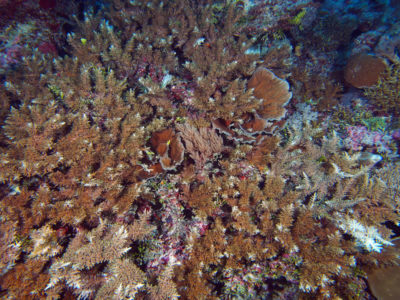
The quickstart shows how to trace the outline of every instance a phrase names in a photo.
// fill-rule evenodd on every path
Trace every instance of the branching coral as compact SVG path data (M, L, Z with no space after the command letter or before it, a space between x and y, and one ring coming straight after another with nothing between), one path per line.
M148 216L144 215L144 222L141 222L143 228L133 225L128 226L108 224L102 220L99 226L87 233L81 232L72 240L62 258L55 261L50 270L51 278L46 288L57 290L56 286L61 282L65 281L69 287L75 289L80 298L85 298L91 295L96 295L96 299L102 299L112 297L134 297L137 292L143 287L146 282L145 274L129 259L122 256L130 250L129 244L131 239L144 236L152 230L152 227L146 228L143 226L148 218ZM107 263L106 269L99 274L90 274L92 270L101 271L100 264ZM136 230L138 229L144 231L143 233Z
M208 215L210 230L196 241L191 257L182 272L196 273L200 271L202 275L197 284L209 289L225 293L209 283L216 274L221 274L220 285L222 281L226 290L237 275L241 280L240 285L254 297L259 294L254 290L253 282L263 285L261 297L265 297L274 291L267 289L265 278L272 280L281 276L289 282L298 283L299 290L305 293L312 293L327 297L350 295L355 292L350 285L345 284L348 277L352 278L353 270L359 263L376 264L376 259L385 261L385 254L368 258L362 253L363 249L380 252L382 245L390 245L390 231L379 222L387 219L397 223L399 218L393 211L397 206L386 196L383 186L376 177L368 178L368 172L373 168L375 161L366 162L357 155L352 157L345 153L338 155L340 144L339 137L321 141L321 147L311 139L312 133L305 125L301 133L292 133L300 139L293 140L284 147L275 150L274 159L265 174L261 173L255 168L247 170L243 165L239 170L227 161L222 176L215 175L212 179L197 187L186 197L189 205L205 220ZM251 281L243 269L261 268L265 272L278 256L282 262L284 257L291 257L281 269L265 273L261 271ZM347 222L346 215L357 216L358 221L352 220L353 224L358 224L358 231ZM349 233L356 239L350 240L346 238L345 233ZM181 291L188 297L193 294L189 291ZM331 215L336 211L338 215Z
M23 179L27 181L40 174L40 182L36 183L38 188L30 205L35 208L34 214L42 219L49 217L68 223L77 223L101 210L111 208L124 210L131 204L135 189L125 190L121 182L136 182L134 166L138 164L141 153L140 144L145 134L144 128L139 126L141 119L140 111L135 110L137 104L129 93L125 95L126 90L124 81L115 80L112 71L107 74L104 70L97 68L92 69L83 67L79 73L80 85L68 85L60 80L58 86L65 90L63 99L51 99L54 97L49 90L41 99L29 104L30 99L18 109L13 109L6 122L5 131L11 142L8 152L3 154L2 158L9 171L2 174L4 180L16 180ZM91 88L91 78L96 82L95 88ZM96 203L96 199L101 202L98 208ZM59 72L67 72L66 67ZM13 196L9 196L9 201L13 201ZM126 202L121 200L126 197Z
M372 87L365 90L365 94L372 102L376 106L378 110L385 112L389 112L395 116L399 116L400 112L400 107L399 105L400 101L399 97L400 93L400 86L399 82L400 74L400 64L396 62L387 68L376 85Z
M333 83L319 56L313 62L313 50L292 49L293 37L272 43L265 55L250 48L263 42L259 31L251 33L245 24L248 19L247 12L267 11L274 19L265 28L275 28L281 19L283 27L293 29L312 14L310 1L284 1L292 15L279 17L275 1L260 2L222 1L113 1L96 14L86 12L66 40L62 50L67 55L51 60L35 51L23 59L17 69L6 72L0 91L1 100L0 129L1 164L0 185L1 295L9 299L75 297L93 299L133 298L146 299L261 299L274 297L299 298L356 298L367 294L359 268L398 263L394 252L382 250L391 247L392 228L399 223L397 165L393 156L383 158L376 154L376 148L346 149L341 131L328 115L339 97L339 87ZM395 89L394 81L385 79L374 90L385 84ZM387 76L393 79L397 73L394 64ZM321 103L326 100L323 108L298 102Z

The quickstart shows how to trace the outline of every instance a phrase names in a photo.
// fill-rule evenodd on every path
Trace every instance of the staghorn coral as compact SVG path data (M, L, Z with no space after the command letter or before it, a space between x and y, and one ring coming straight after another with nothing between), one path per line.
M184 65L185 69L189 71L196 84L193 89L193 97L192 106L205 113L213 118L222 118L229 119L250 111L254 108L258 106L258 101L252 97L250 92L243 92L245 87L245 77L250 75L254 68L254 62L257 56L253 54L246 54L246 50L250 48L252 41L247 38L244 34L240 34L235 26L242 13L240 10L235 9L235 5L229 4L218 19L222 19L213 23L205 22L207 27L202 30L203 33L198 38L191 46L184 49L186 55L189 56Z
M6 220L1 220L1 238L0 236L2 246L0 249L1 258L0 263L0 274L3 275L6 273L15 265L15 261L18 259L22 249L21 250L22 243L17 238L15 232L16 223L11 222ZM3 208L1 214L6 216L6 213Z
M368 295L360 268L398 264L396 255L389 251L392 230L399 221L397 184L391 169L397 170L394 156L382 158L375 153L344 149L342 132L334 133L329 113L340 93L330 74L332 53L321 55L301 38L288 36L282 43L278 42L278 25L300 33L314 14L309 0L288 4L291 15L279 15L276 1L259 2L253 9L238 1L114 1L107 2L107 10L77 15L75 31L68 36L62 50L65 56L50 60L33 49L17 68L6 73L0 94L3 101L1 120L0 228L1 232L1 295L9 299L40 298L82 298L195 299L336 298L361 298ZM267 116L266 96L256 97L257 87L249 88L256 65L282 92L273 115ZM272 15L271 32L251 33L246 29L246 12L256 13L260 7ZM264 47L265 40L259 34L276 38L267 52L253 50L252 45ZM284 119L284 105L291 97L288 81L294 98ZM323 107L295 104L304 100L309 103L319 102ZM267 125L277 125L276 130L266 134ZM277 124L265 121L282 118ZM269 83L262 93L271 92Z
M190 279L195 287L190 290L180 289L184 296L189 298L200 292L198 287L202 287L201 296L212 290L215 297L240 296L246 298L264 298L272 295L279 286L278 278L284 278L286 287L297 286L299 292L327 297L356 295L363 287L361 283L357 283L358 289L345 283L350 278L356 282L353 272L355 266L374 265L379 261L395 261L395 256L383 254L379 257L375 254L369 258L363 253L363 249L380 252L383 245L387 246L391 232L378 220L391 220L398 223L399 216L393 210L398 206L388 198L383 184L375 175L370 178L368 174L374 167L376 160L366 161L358 155L351 156L346 153L338 155L341 142L337 135L316 143L311 137L316 134L308 126L305 118L302 132L292 133L297 139L288 141L286 146L264 154L274 157L266 171L246 166L245 162L221 162L221 170L200 185L194 186L185 198L196 214L209 223L208 230L195 241L190 257L180 269L189 278L178 277L180 286L187 287ZM354 239L348 240L345 234L355 229L345 221L351 215L358 219L353 221L361 231L354 232ZM267 285L266 278L274 283ZM370 238L360 240L360 235ZM280 262L280 267L276 268L276 261ZM195 279L197 273L203 274Z
M146 143L145 137L162 126L163 122L156 118L151 123L146 122L147 129L140 125L149 113L146 105L135 99L133 91L128 90L126 79L118 80L113 70L93 65L90 56L83 57L79 60L71 57L60 58L51 62L37 54L24 60L25 72L8 74L5 97L14 105L8 114L2 133L7 139L1 155L2 167L1 181L9 186L3 186L2 206L11 208L6 213L8 223L13 224L15 233L33 239L32 247L23 249L28 253L19 264L4 276L2 286L11 298L21 298L31 293L56 295L64 289L62 285L54 291L44 290L44 286L37 281L49 276L42 266L53 263L50 257L59 252L69 242L72 228L83 228L97 221L100 216L117 214L124 215L135 200L144 170L140 161ZM19 252L17 246L15 255L10 252L11 248L9 243L2 254L9 253L9 262L4 262L4 273L11 267ZM13 280L25 268L34 268L30 277ZM96 291L101 285L85 286L81 291ZM98 267L94 266L92 273L99 272ZM102 291L114 290L115 285ZM18 286L25 287L18 292Z
M80 32L69 37L78 58L90 59L94 62L98 61L115 70L118 78L127 78L129 83L138 89L145 88L150 92L142 95L145 100L151 102L164 103L155 107L162 114L172 115L176 109L170 109L167 99L178 100L179 105L184 104L212 118L230 117L248 112L258 105L258 101L252 97L250 92L243 93L245 86L245 77L250 75L254 67L253 63L258 55L244 53L251 45L251 41L246 36L237 31L236 24L242 13L232 3L225 3L217 22L211 22L209 18L213 7L187 1L170 1L166 3L156 0L151 6L145 1L137 1L133 3L123 3L115 0L109 12L109 23L101 22L87 18ZM183 98L175 93L183 86L188 88ZM124 33L116 33L112 25L124 26ZM119 13L123 6L124 14ZM179 66L178 61L184 63ZM84 39L85 43L80 42Z
M1 288L7 291L7 296L11 299L28 299L32 297L42 299L46 297L45 288L50 276L47 272L45 272L47 260L30 260L24 263L20 263L17 265L10 271L1 278Z
M80 298L86 298L95 295L96 299L101 299L113 297L116 299L123 297L134 297L139 290L143 287L147 280L144 272L139 269L132 261L124 256L130 249L129 244L132 239L142 238L151 232L154 228L146 225L149 215L144 213L140 222L140 227L136 224L126 226L117 224L111 225L101 219L99 226L88 232L79 232L70 243L65 253L53 263L50 272L51 278L45 290L50 290L57 291L57 287L61 282L65 281L69 287L73 288ZM90 274L91 270L95 270L99 271L104 269L101 273L97 273ZM99 266L106 263L107 265L105 269Z
M95 211L111 208L125 210L131 203L136 190L132 189L126 195L120 194L125 189L121 183L127 180L134 184L135 165L139 164L140 150L140 142L145 134L144 128L140 129L140 113L127 114L134 109L135 101L121 98L126 89L124 81L116 81L112 72L106 74L99 68L83 68L78 74L81 84L67 86L64 95L58 99L48 90L32 104L30 98L18 109L13 109L8 117L4 130L10 141L8 152L1 155L8 172L2 173L2 180L24 180L28 183L34 176L39 177L31 204L34 209L33 218L37 218L37 223L46 218L52 218L55 222L59 220L65 223L79 223L90 215L96 215ZM96 89L91 87L89 80L90 72L96 81ZM95 202L99 197L107 201L101 201L99 208ZM10 195L5 201L13 201L14 196ZM66 61L66 68L60 71L67 72L68 64ZM123 197L117 201L118 194ZM121 201L125 196L127 201ZM24 147L29 143L31 147ZM110 199L114 204L108 203Z
M57 232L51 228L49 224L46 224L45 226L31 232L30 236L33 242L33 249L29 255L31 258L46 257L52 257L57 255L61 252L62 248L58 243L57 238Z

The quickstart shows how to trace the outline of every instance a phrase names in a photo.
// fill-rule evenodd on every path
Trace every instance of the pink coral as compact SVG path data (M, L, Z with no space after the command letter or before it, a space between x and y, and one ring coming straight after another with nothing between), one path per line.
M364 146L369 146L376 147L379 152L390 152L389 144L391 137L382 133L378 131L370 131L364 126L349 126L346 128L348 136L345 140L347 146L354 151L362 150Z

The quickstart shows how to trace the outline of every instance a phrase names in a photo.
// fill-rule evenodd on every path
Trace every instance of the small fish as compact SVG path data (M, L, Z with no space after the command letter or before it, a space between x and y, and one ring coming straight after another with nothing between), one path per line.
M362 152L359 158L360 161L369 164L375 164L382 160L382 156L369 152Z

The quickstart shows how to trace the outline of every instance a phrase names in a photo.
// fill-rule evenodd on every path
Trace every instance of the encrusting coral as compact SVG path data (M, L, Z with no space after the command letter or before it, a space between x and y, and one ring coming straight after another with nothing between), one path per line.
M51 58L33 49L1 78L0 147L0 296L9 299L178 299L355 298L368 297L364 270L398 265L398 254L391 250L399 221L399 167L395 155L380 156L374 147L346 148L346 136L342 129L352 125L345 117L339 125L329 113L340 99L341 89L328 74L317 76L323 67L302 61L314 54L314 49L292 50L292 39L279 36L277 25L300 32L314 10L309 1L286 8L292 15L280 16L278 9L264 1L131 1L109 0L107 10L89 11L76 17L72 33L65 37L64 55ZM396 87L392 79L397 76L397 64L393 65L367 93L380 112L396 108L395 97L385 90ZM268 13L272 23L261 25L257 12Z
M285 111L283 107L288 103L293 94L289 92L289 85L287 81L278 78L269 70L263 67L257 68L248 82L248 89L254 89L253 93L255 97L263 100L261 106L257 111L260 116L268 120L278 120L284 117Z
M171 127L158 132L154 132L151 137L150 142L152 146L156 152L160 157L160 164L164 170L169 170L173 169L177 166L183 161L184 155L184 148L179 135L175 134Z
M359 88L363 88L370 87L376 84L382 74L386 68L386 65L383 59L367 54L363 53L352 56L349 60L345 68L344 75L345 80L354 87Z

